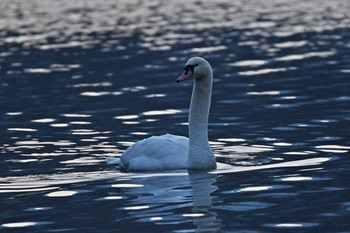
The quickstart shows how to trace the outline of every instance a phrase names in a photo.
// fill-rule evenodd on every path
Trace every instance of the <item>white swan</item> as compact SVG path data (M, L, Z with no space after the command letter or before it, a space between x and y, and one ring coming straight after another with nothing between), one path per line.
M194 83L189 114L189 138L181 136L167 134L160 136L153 136L137 142L126 150L121 157L121 166L124 170L131 171L146 171L177 170L187 169L196 170L210 170L216 168L216 161L208 141L208 120L211 98L211 93L213 78L212 70L210 64L204 59L200 57L193 57L187 61L184 73L175 81L180 82L193 77Z

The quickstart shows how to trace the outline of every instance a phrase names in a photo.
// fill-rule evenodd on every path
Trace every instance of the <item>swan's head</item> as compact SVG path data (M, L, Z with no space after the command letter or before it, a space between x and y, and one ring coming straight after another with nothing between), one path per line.
M176 81L176 82L180 82L190 78L192 77L196 80L201 80L204 78L209 77L209 73L211 72L211 67L209 63L204 59L200 57L193 57L188 60L184 68L184 72L183 73Z

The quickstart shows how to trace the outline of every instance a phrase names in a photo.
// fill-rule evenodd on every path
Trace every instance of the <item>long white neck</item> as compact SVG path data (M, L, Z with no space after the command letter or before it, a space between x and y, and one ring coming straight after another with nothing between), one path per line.
M188 161L189 169L212 169L216 168L215 158L211 149L209 145L208 138L208 119L210 107L211 97L211 92L213 79L212 69L208 67L207 77L200 80L195 80L194 83L192 96L190 105L189 120L189 142Z
M208 120L210 107L211 95L211 85L207 86L208 85L202 85L201 81L194 81L193 91L190 105L189 120L189 134L190 146L198 144L202 145L208 144Z

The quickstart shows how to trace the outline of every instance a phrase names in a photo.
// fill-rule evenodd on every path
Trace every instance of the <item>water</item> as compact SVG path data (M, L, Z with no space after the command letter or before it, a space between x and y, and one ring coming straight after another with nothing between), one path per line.
M0 153L0 232L7 232L296 232L350 232L349 159L350 83L349 2L340 0L326 1L277 0L261 1L132 1L6 1L1 1L0 32L0 130L1 134ZM121 173L116 166L107 164L106 160L119 156L130 144L149 136L167 133L187 135L187 118L192 82L175 83L187 59L195 55L203 56L213 65L215 78L209 129L209 137L218 162L226 164L226 168L211 172L189 173L185 171L157 173Z

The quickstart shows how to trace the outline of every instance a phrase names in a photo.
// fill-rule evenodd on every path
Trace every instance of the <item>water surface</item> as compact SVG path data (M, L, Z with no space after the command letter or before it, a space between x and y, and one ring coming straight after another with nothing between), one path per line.
M349 167L350 83L349 2L340 0L328 1L275 0L263 1L142 1L14 1L6 0L1 2L0 31L0 197L0 228L2 232L254 232L348 232L350 228ZM169 133L187 136L187 117L192 82L175 83L187 59L193 56L204 56L214 67L214 82L209 129L210 142L218 161L226 166L212 172L121 173L117 166L106 163L109 158L119 157L128 146L148 136Z

